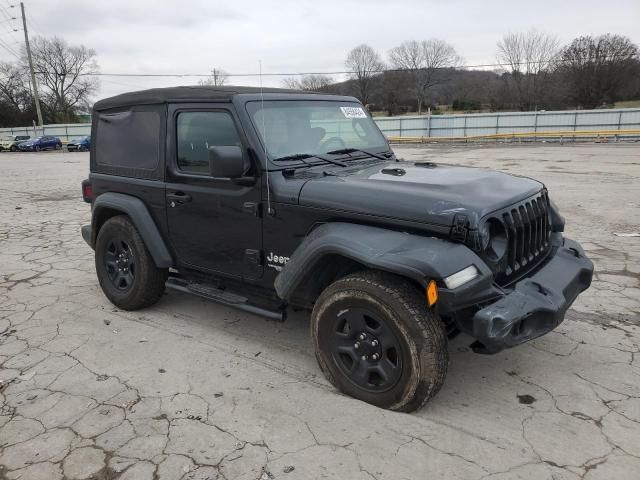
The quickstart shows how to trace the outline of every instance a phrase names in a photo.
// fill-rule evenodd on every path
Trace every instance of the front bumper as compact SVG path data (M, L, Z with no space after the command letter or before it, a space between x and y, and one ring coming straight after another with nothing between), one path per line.
M534 273L518 282L500 299L477 311L472 319L472 335L477 341L474 345L474 350L483 353L494 353L531 340L547 333L557 327L564 319L565 313L580 293L590 286L593 273L593 263L586 257L582 248L576 241L564 239L562 245L558 246L550 259Z

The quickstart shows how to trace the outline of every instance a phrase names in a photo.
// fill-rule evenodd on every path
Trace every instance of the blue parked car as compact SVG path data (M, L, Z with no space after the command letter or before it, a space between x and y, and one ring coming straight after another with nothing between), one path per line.
M67 143L67 149L69 152L74 151L87 151L90 149L91 141L91 136L83 136L74 138Z
M43 150L52 149L58 150L62 148L62 143L60 139L56 137L50 136L42 136L38 137L35 137L18 144L18 149L21 151L39 151Z

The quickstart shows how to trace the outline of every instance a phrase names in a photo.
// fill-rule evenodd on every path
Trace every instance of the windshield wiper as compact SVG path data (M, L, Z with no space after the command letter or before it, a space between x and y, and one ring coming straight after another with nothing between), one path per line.
M313 165L308 162L303 161L312 158L317 158L324 161L338 166L344 167L348 166L345 163L337 160L331 159L319 154L301 153L294 154L288 155L281 157L276 158L272 161L279 161L298 160L302 161L307 165Z
M383 155L366 150L354 148L343 148L327 152L327 154L343 154L358 153L363 153L367 155L384 161L388 161L390 159Z

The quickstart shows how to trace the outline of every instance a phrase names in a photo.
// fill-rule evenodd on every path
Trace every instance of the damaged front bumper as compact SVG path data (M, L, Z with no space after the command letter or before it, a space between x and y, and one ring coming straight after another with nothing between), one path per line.
M547 333L557 327L564 319L565 313L580 293L590 286L593 273L593 263L586 257L581 245L556 233L554 250L546 263L531 274L508 288L500 289L492 285L493 296L485 289L483 295L488 301L478 302L483 306L470 316L457 322L461 330L477 340L471 347L478 353L495 353L531 340Z

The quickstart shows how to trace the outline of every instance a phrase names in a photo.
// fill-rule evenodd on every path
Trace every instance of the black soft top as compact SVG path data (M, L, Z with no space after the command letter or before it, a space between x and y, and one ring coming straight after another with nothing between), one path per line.
M157 88L131 92L103 99L95 103L94 110L98 111L127 106L146 104L161 104L176 101L229 101L234 95L241 94L279 93L284 94L308 94L312 92L275 88L266 88L239 86L179 86L177 87Z

